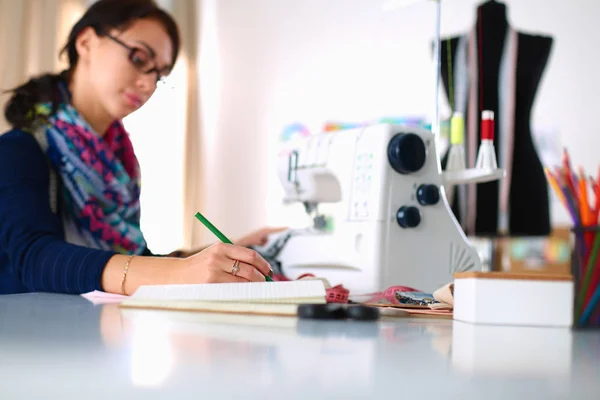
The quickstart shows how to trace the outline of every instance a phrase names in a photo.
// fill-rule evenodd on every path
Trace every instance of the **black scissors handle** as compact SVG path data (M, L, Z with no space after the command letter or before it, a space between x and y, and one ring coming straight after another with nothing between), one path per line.
M298 317L302 319L312 319L331 320L348 319L362 321L376 321L379 317L379 311L376 307L372 307L356 304L358 305L353 305L338 303L330 303L326 304L302 304L298 306Z

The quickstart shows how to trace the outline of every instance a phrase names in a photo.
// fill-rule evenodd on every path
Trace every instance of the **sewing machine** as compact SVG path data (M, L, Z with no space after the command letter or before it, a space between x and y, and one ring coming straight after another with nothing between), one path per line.
M293 280L306 272L326 278L334 285L340 283L355 293L379 291L393 285L403 285L430 292L451 281L453 272L481 269L480 257L470 243L453 215L445 194L444 185L500 179L504 172L467 170L446 174L442 173L434 135L425 129L387 124L376 124L355 129L324 133L304 138L286 149L279 157L278 175L284 190L284 203L301 202L312 219L313 224L305 229L288 231L274 236L266 247L279 246L276 257L284 274ZM319 205L329 205L331 213L319 213Z

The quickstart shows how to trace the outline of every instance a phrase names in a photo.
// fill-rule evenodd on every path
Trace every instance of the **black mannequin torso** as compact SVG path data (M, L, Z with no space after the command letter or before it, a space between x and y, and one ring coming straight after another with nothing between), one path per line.
M549 199L545 175L533 141L530 126L531 111L537 90L551 50L553 39L547 36L532 35L519 32L517 36L516 82L514 128L514 138L510 178L508 236L547 235L550 231ZM497 111L499 107L499 78L501 61L506 35L509 25L506 16L506 5L495 1L489 1L478 7L476 26L477 47L480 52L481 65L477 64L483 84L483 98L478 97L481 92L481 81L477 93L477 109ZM498 231L499 181L477 184L477 199L475 232L467 232L479 236L494 236L501 235ZM441 73L446 93L450 93L448 74L448 40L452 54L453 71L459 38L448 38L441 43ZM458 205L458 195L453 200L453 210L459 221L461 217ZM494 141L497 154L502 144L498 134ZM477 147L480 142L479 135L480 115L477 115ZM496 132L498 132L499 115L495 118Z

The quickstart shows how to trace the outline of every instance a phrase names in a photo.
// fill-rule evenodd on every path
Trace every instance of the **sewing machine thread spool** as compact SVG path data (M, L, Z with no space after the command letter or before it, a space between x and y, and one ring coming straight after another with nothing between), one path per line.
M464 118L461 112L455 112L451 119L451 146L449 150L448 160L446 168L447 171L455 171L464 170L466 167L466 162L464 146Z
M497 163L494 145L493 143L494 139L494 115L493 111L486 110L482 111L481 130L481 142L478 153L476 164L476 168L481 169L489 169L494 170L498 168Z
M486 111L482 111L481 134L482 140L489 140L494 141L494 111L484 110Z
M451 141L451 145L462 145L464 142L464 115L460 112L454 112L451 119L451 136L450 134Z

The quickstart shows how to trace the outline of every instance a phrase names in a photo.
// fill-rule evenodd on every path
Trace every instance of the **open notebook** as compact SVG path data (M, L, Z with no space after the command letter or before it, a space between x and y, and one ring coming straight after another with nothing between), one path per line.
M288 315L297 315L297 304L326 304L326 293L323 281L319 280L301 280L299 281L213 284L142 286L130 297L121 302L120 307L125 308L163 309L171 310L211 312L245 314Z

